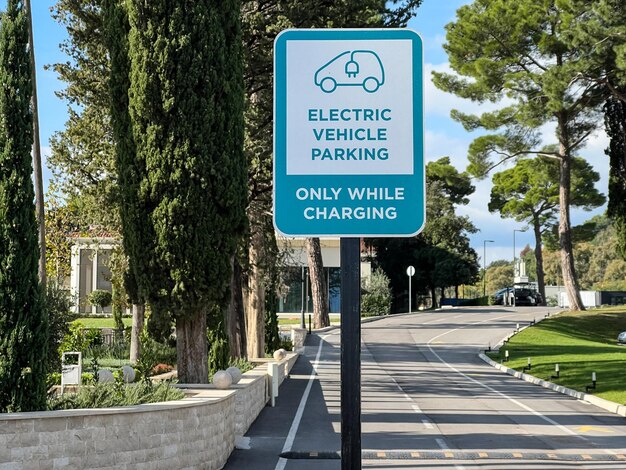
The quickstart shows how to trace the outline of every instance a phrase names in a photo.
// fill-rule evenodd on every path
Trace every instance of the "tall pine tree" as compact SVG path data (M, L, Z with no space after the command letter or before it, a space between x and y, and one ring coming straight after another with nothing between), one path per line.
M133 0L128 3L130 26L129 44L130 72L129 108L136 151L138 178L136 202L144 213L129 227L141 241L145 255L137 258L135 269L140 292L157 311L170 312L176 321L178 378L185 383L206 383L208 379L207 360L207 316L211 313L218 315L228 301L231 276L231 259L245 225L246 183L246 167L243 155L243 87L240 0L179 2L160 0Z
M32 84L32 72L28 46L28 21L23 0L8 0L6 12L2 16L0 24L0 138L0 412L42 410L46 405L46 383L47 319L43 305L38 275L38 265L39 253L35 215L31 152L33 141L33 117L31 109Z

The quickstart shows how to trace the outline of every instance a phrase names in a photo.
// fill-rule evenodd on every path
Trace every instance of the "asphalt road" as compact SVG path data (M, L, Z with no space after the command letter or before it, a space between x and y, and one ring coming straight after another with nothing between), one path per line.
M363 467L383 469L487 469L491 470L542 469L626 469L626 419L580 401L508 376L482 362L477 356L478 352L496 343L516 328L556 310L538 307L485 307L452 309L387 318L362 325L362 431ZM339 450L341 445L340 424L339 329L308 337L305 354L297 361L290 378L282 385L276 408L266 407L232 455L225 469L251 470L340 469Z

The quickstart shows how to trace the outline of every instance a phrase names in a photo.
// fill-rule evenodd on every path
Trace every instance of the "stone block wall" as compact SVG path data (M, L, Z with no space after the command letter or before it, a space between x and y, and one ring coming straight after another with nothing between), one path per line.
M217 470L223 467L234 447L236 436L244 435L268 401L266 365L262 365L244 374L242 380L230 390L217 390L211 385L180 385L188 391L189 397L178 401L116 408L27 413L0 414L0 470L43 469L122 469L153 470L194 469ZM297 354L289 354L279 365L279 377L282 382L297 359Z
M229 390L220 397L209 398L200 396L171 402L110 409L76 410L34 413L20 413L0 415L0 469L156 469L193 468L217 470L223 466L234 447L235 433L235 392Z

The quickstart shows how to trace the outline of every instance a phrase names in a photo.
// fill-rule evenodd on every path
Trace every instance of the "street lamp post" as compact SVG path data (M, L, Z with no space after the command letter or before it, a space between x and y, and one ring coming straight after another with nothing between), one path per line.
M304 329L305 327L305 303L306 299L305 294L305 279L304 270L305 270L304 266L302 267L301 268L301 317L300 328Z
M483 247L483 297L487 296L486 295L486 243L492 243L495 241L491 240L484 240Z
M516 244L515 233L518 232L526 232L526 229L514 229L513 232L513 251L514 253L513 260L514 274L515 272L516 252Z
M514 254L513 259L513 263L514 275L513 284L515 284L516 274L516 246L515 233L518 232L526 232L526 229L514 229L513 232L513 250ZM513 293L512 303L513 307L515 304L515 296ZM515 293L515 288L513 285L513 290Z

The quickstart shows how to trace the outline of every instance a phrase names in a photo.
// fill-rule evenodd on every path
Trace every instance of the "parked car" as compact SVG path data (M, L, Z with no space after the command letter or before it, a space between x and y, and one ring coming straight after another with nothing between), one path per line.
M626 344L626 331L619 333L617 340L619 345L620 344Z
M519 283L511 287L501 289L495 292L494 297L494 304L499 305L513 305L513 299L516 306L529 306L540 305L543 301L541 296L532 283Z
M508 295L511 290L512 292L512 288L508 287L499 290L494 293L494 305L502 305L504 304L504 300Z
M542 302L541 295L537 291L532 284L528 283L522 284L515 284L515 306L529 306L540 305Z

